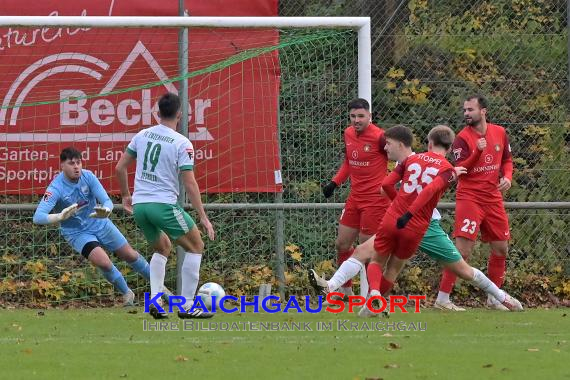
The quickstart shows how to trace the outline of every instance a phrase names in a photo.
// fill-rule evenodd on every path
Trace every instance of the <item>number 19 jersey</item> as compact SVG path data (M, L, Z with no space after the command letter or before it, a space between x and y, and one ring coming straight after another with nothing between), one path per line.
M192 143L186 137L166 126L160 124L155 126L142 130L135 135L127 147L127 153L136 158L136 168L133 198L133 204L153 202L157 203L176 204L179 191L179 172L185 170L193 170L194 162L194 152Z

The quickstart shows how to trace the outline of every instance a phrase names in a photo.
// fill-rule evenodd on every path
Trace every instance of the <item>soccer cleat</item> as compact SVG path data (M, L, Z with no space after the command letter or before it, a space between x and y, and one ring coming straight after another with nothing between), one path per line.
M369 318L376 317L378 314L375 313L370 310L367 306L368 305L363 305L358 313L358 316L362 318Z
M433 303L433 307L440 310L449 311L456 311L461 312L466 311L466 309L462 307L460 307L456 305L452 302L451 301L443 303L436 300L434 304Z
M523 307L520 301L506 293L505 292L506 296L505 300L502 303L502 305L511 311L523 311Z
M157 307L153 304L152 303L149 307L149 314L155 319L166 319L168 318L168 314L165 312L160 312Z
M207 319L212 318L215 314L216 313L205 312L201 309L190 309L183 312L178 312L178 317L182 319Z
M135 296L134 292L130 289L123 295L123 305L124 307L128 307L135 306Z
M174 295L173 294L166 286L163 286L161 299L163 302L163 303L168 305L169 303L169 297Z
M371 310L370 309L366 303L361 308L358 314L358 316L364 318L368 318L377 316L378 315ZM368 297L366 301L371 297L376 295L380 295L379 291L377 290L371 290ZM378 305L374 304L375 309ZM375 303L377 302L375 301L372 302Z
M348 302L348 298L345 294L345 296L332 295L330 296L331 300L333 300L347 302ZM333 306L335 307L339 305L337 304L333 304L329 302L326 298L322 305L325 306Z
M381 313L375 312L368 308L367 304L364 304L358 314L359 317L366 318L374 317L379 316L390 317L388 316L389 304ZM371 290L369 294L368 299L374 296L381 296L381 293L377 290ZM381 307L379 300L373 300L372 303L373 308L377 310Z
M317 294L318 295L322 295L326 296L329 292L328 285L327 281L322 278L312 269L311 268L308 272L308 278L311 285L315 290Z
M502 311L509 311L509 308L508 308L497 300L492 296L489 295L487 299L486 305L488 308L497 310Z

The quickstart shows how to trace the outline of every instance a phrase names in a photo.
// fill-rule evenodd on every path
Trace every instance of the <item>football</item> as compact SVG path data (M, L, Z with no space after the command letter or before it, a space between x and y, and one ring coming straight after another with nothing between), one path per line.
M218 308L220 304L220 301L226 294L222 286L213 282L209 282L204 284L199 288L198 293L208 310L211 310L212 304L212 296L216 296L216 304Z

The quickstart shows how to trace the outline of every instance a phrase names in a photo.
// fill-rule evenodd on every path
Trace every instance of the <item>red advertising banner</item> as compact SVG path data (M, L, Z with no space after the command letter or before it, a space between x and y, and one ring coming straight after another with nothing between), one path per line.
M0 194L41 194L59 170L59 151L73 145L84 153L84 167L95 172L109 193L118 193L118 185L114 177L114 167L133 135L141 129L158 124L157 99L166 91L177 92L178 60L178 29L32 28L0 28L0 157ZM212 29L191 29L189 33L189 139L195 144L196 174L201 190L207 192L282 192L277 131L279 80L280 71L277 50L250 58L240 58L248 50L277 44L279 36L276 30ZM134 0L80 1L42 1L28 8L19 0L4 0L0 5L2 15L151 16L174 16L178 14L177 2L143 2ZM238 0L229 2L215 1L187 1L188 12L194 16L277 16L277 0Z

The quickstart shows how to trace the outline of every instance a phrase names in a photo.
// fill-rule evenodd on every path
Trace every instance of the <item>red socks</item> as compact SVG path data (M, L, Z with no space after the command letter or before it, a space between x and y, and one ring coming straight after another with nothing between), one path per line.
M504 282L506 269L506 256L501 256L492 251L491 252L488 263L488 268L487 270L489 279L498 287L501 288Z

